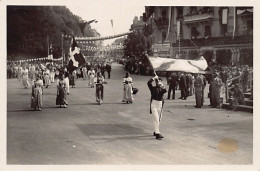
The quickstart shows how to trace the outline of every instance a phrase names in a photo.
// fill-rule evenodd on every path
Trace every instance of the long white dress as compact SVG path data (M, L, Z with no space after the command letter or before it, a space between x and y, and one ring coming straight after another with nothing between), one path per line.
M132 78L130 77L126 77L128 78L123 78L124 91L123 94L123 102L130 102L132 103L134 99L133 100L132 89L132 84L133 86Z
M22 69L22 84L24 88L29 88L30 84L29 86L28 73L29 73L28 69L24 69L23 71Z
M50 84L50 70L46 69L43 73L44 82L46 87L48 87Z
M94 87L94 82L95 74L95 70L93 69L94 70L90 70L88 71L89 81L89 85L90 87Z

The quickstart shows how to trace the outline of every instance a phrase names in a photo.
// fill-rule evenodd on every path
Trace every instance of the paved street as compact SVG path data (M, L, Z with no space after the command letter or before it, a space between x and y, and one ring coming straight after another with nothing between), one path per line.
M42 111L33 111L30 107L30 97L31 89L23 89L20 82L15 79L7 79L7 164L87 164L91 165L116 164L123 164L184 165L194 164L199 165L235 165L240 164L247 165L253 163L253 113L237 112L221 109L213 109L208 106L209 102L207 98L204 107L200 109L194 108L195 102L195 96L189 97L187 101L178 99L181 91L176 91L176 100L166 100L161 126L161 133L166 138L157 141L153 135L152 117L149 113L149 107L150 93L146 84L150 77L133 75L134 86L139 89L138 94L134 96L135 100L133 104L122 104L122 79L125 73L122 66L118 64L112 64L112 77L104 87L104 102L101 106L95 102L94 89L87 87L87 81L83 81L82 78L78 79L74 89L70 88L68 99L69 104L67 108L59 108L55 105L56 95L56 87L53 83L50 88L44 90Z

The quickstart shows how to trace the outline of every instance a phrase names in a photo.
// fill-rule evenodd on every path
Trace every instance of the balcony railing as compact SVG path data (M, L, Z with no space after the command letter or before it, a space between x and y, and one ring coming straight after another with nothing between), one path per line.
M214 17L213 13L202 13L204 14L199 14L185 15L184 18L184 22L188 23L197 22L201 21L206 20L212 19Z
M227 45L236 44L252 44L253 42L253 37L252 35L250 35L245 36L236 36L233 40L233 37L232 36L226 37L211 37L206 40L205 38L201 38L192 40L192 41L189 39L182 39L180 43L180 46L184 47L193 46L194 46L194 42L197 46L201 47L202 46L209 46L218 45L229 44ZM173 43L172 45L173 47L177 47L179 46L179 43Z

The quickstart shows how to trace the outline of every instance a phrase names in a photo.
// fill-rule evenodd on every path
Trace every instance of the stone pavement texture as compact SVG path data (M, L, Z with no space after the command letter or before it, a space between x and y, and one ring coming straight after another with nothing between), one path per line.
M208 106L209 102L207 98L204 106L200 109L194 108L196 98L192 96L185 100L179 100L180 91L176 91L176 100L167 100L165 104L162 121L160 126L162 135L166 138L157 141L153 135L152 117L149 113L149 107L150 93L146 83L150 77L146 76L131 75L135 86L140 90L134 97L134 104L122 104L122 79L125 74L122 66L118 64L112 64L112 79L106 79L107 83L104 87L104 101L102 105L98 105L95 101L95 89L87 87L87 82L79 78L76 83L76 88L70 88L70 94L68 98L69 105L65 108L60 108L55 105L56 93L56 87L53 83L50 88L44 90L42 111L34 111L30 109L30 97L31 89L23 89L20 82L15 79L7 79L7 164L32 165L53 164L57 165L71 164L100 165L203 165L253 165L253 114L239 111L235 112L223 109L213 109Z

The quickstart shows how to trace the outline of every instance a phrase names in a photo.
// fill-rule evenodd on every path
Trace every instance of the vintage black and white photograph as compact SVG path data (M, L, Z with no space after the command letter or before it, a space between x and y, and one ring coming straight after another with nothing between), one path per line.
M217 166L248 165L252 169L256 161L254 157L254 114L254 62L254 33L256 29L254 20L256 8L250 0L246 5L228 5L224 4L212 5L195 5L167 3L169 4L147 4L136 1L101 1L79 1L56 4L4 4L6 28L6 53L4 66L6 71L6 128L6 166L29 165L158 165L200 165Z

